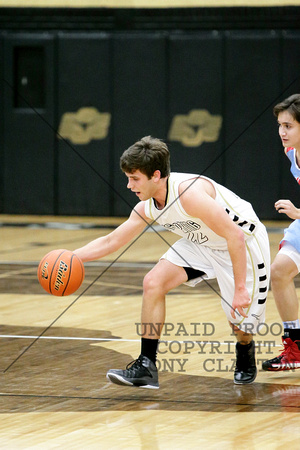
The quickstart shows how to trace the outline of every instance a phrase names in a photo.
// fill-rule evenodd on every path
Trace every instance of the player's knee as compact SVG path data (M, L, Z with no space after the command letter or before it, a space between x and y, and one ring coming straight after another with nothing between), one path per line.
M151 295L149 296L157 295L161 295L166 293L164 289L163 285L160 281L157 276L150 271L144 278L143 283L143 290L145 295Z
M280 284L285 283L291 280L292 278L289 273L283 265L279 263L276 260L272 263L271 268L271 282L273 285L276 284Z
M278 277L279 279L280 272L279 265L274 261L272 265L271 266L271 277L272 281L277 281Z

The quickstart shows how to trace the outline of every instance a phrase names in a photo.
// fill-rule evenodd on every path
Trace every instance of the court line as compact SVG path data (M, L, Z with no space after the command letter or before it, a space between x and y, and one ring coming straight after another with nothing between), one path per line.
M159 404L165 403L166 404L184 404L195 405L199 404L212 405L219 405L240 407L261 408L265 409L269 408L282 411L283 409L281 402L277 404L269 403L251 403L243 402L243 403L218 401L198 400L183 400L162 398L159 396L146 397L142 388L138 388L144 394L142 398L134 395L126 397L120 396L116 397L108 396L79 396L57 395L28 394L16 393L10 393L0 392L0 397L6 397L13 398L11 397L22 398L62 400L94 400L98 401L101 400L106 402L109 400L118 404L121 402L137 402L152 403L155 401ZM299 405L289 405L284 407L284 410L289 411L289 409L294 410L298 410L300 407ZM107 382L107 384L108 386L111 384ZM160 395L160 392L156 393Z
M34 273L36 272L35 268L31 267L27 268L20 269L16 270L16 269L11 271L7 271L4 273L0 274L0 279L9 278L13 277L17 275L22 275L29 274L29 275ZM34 269L34 272L33 271Z
M86 337L52 336L45 336L21 335L0 335L0 338L5 338L12 339L10 338L23 339L38 339L36 338L47 340L70 340L100 342L140 342L140 339L108 338L91 338ZM228 342L229 342L235 345L236 341L235 340L223 342L221 342L217 339L211 341L193 340L185 340L181 341L176 339L168 340L164 339L160 339L160 343L171 343L175 342L180 344L193 343L193 344L202 343L212 344L217 343L221 345L226 345L228 348ZM273 347L282 347L282 345L275 344ZM256 346L260 348L262 346Z
M48 229L67 230L76 231L81 230L106 229L116 229L120 224L110 225L90 223L82 223L78 222L73 224L74 223L54 222L44 222L40 223L31 221L26 223L20 222L12 222L14 223L6 222L0 222L0 228L18 227L22 227L32 229ZM151 228L146 230L146 232L169 232L162 225L156 224L151 227ZM266 227L267 231L271 233L279 233L283 231L287 227Z
M0 222L0 228L18 227L22 228L37 229L52 229L77 231L80 230L107 229L115 229L121 224L105 224L85 223L51 222L42 222L42 223L30 221L25 223L23 222ZM163 226L156 224L150 229L146 232L163 231L167 231Z
M22 335L0 335L0 338L6 338L27 339L35 339L39 337L39 339L58 340L71 340L92 341L108 341L127 342L140 342L140 339L131 339L103 338L94 338L80 337L58 336L44 336Z
M115 262L114 265L115 267L136 268L140 268L141 266L147 268L152 268L154 264L155 265L157 261L153 261L155 262ZM15 260L13 261L0 261L0 266L3 265L20 265L24 266L25 265L37 266L38 265L40 261L29 261ZM112 261L102 261L98 260L100 261L92 261L84 263L86 267L106 267L110 266Z

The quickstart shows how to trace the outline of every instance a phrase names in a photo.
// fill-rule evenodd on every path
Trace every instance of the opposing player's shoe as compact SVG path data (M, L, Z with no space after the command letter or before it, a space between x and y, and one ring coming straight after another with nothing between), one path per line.
M140 355L138 359L128 364L125 370L110 369L107 373L107 378L113 383L120 385L140 387L144 388L157 389L159 388L158 377L158 372L156 367L154 363L148 358L142 355Z
M257 374L257 371L255 359L255 345L253 340L250 344L243 345L238 342L236 344L236 365L234 373L234 384L248 384L252 383L255 379Z
M300 344L300 341L296 341L290 340L292 339L286 337L282 337L282 340L284 348L282 352L279 356L269 360L263 362L262 365L263 370L268 371L275 371L292 370L300 368L300 351L297 342Z

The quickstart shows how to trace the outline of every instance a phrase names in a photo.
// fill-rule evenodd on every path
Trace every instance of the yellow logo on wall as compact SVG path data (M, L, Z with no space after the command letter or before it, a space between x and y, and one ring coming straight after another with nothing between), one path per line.
M206 110L192 110L186 115L176 115L173 119L168 138L172 141L178 141L187 147L198 147L204 142L214 142L218 140L222 123L222 116L218 115L212 115Z
M72 113L68 112L63 115L61 121L58 133L59 133L59 137L70 140L73 144L87 144L92 140L100 140L107 137L111 118L111 114L107 113L100 113L95 107L84 107L79 109L76 113Z

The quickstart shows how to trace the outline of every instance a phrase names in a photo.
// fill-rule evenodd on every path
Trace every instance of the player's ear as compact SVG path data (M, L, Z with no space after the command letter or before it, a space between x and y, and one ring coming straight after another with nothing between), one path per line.
M152 176L152 177L154 181L159 181L161 178L161 174L160 170L155 170Z

